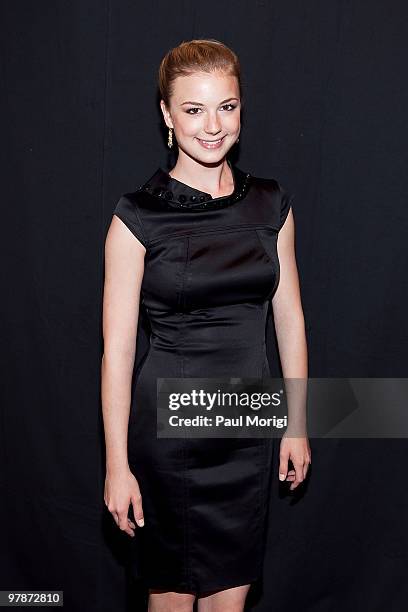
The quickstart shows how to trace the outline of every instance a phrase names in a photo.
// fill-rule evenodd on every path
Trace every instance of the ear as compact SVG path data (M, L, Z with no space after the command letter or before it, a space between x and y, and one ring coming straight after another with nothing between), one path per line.
M164 119L165 122L168 128L174 128L170 113L167 108L165 103L164 100L160 100L160 105Z

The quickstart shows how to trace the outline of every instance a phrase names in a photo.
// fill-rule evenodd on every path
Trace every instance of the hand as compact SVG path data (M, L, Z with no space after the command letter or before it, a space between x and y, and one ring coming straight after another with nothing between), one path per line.
M134 537L134 530L136 527L135 523L128 518L129 505L132 504L134 516L139 527L143 527L144 521L142 503L142 498L137 480L129 469L111 473L108 471L106 476L105 483L104 501L119 528L127 533L129 536Z
M309 466L311 463L311 452L309 442L307 437L299 437L291 438L284 435L281 440L280 451L279 480L291 482L290 490L294 490L306 477ZM289 458L292 462L295 469L288 471L288 464Z

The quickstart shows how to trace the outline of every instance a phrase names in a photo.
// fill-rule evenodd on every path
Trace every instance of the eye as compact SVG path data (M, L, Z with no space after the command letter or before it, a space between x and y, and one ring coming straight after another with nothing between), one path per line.
M187 114L194 115L198 114L203 110L199 107L191 107L185 111ZM233 111L237 106L236 104L228 103L224 105L219 108L224 109L229 112Z
M237 106L231 103L228 103L224 105L221 108L231 107L226 110L231 111L235 109L236 107Z

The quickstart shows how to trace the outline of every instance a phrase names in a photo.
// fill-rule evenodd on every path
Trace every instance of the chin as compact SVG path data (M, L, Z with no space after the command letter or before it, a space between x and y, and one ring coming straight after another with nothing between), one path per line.
M222 151L210 152L206 153L206 152L196 155L195 158L199 161L206 164L217 164L221 162L225 158L227 154L229 149L223 149Z

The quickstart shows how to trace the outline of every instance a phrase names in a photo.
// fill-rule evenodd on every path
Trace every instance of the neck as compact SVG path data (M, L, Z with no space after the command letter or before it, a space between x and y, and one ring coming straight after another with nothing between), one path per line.
M169 173L171 177L187 184L199 190L210 194L214 198L230 194L234 188L234 179L226 157L215 164L207 164L199 162L180 151L176 164Z

